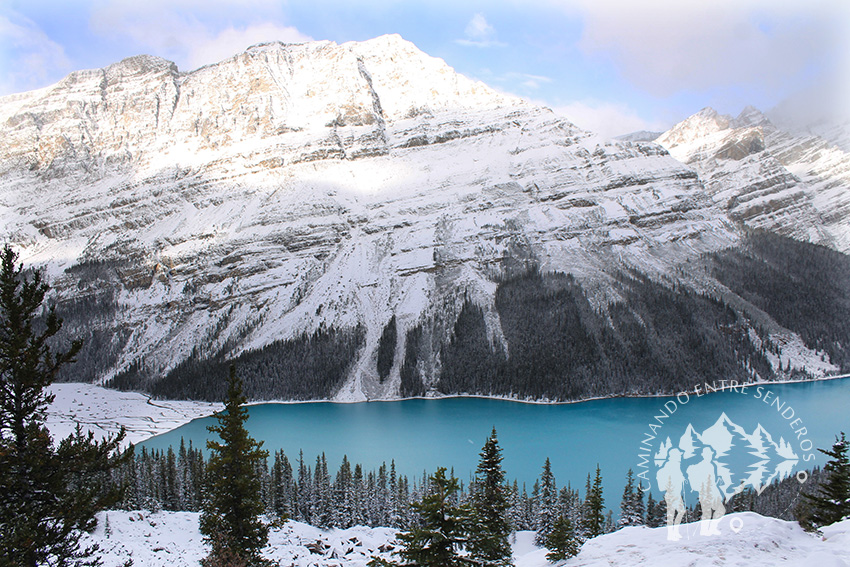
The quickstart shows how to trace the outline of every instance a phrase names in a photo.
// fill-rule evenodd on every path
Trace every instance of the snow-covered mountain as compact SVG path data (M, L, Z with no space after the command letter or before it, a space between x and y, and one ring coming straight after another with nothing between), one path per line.
M848 251L847 171L841 156L813 141L805 145L755 124L732 128L748 148L742 157L712 150L716 134L732 127L703 115L664 134L658 144L603 140L545 109L473 82L395 35L358 43L264 44L221 62L185 74L159 57L138 56L102 69L75 72L49 88L0 98L0 237L20 249L24 262L44 267L61 301L69 333L84 334L88 345L74 378L106 381L120 375L126 385L146 387L169 375L173 384L190 379L173 373L191 363L195 377L210 373L196 363L242 357L261 369L268 345L283 345L284 368L305 357L315 362L296 379L306 383L297 393L262 394L274 397L390 398L410 391L437 391L445 347L455 336L464 306L477 306L491 351L512 357L511 324L496 298L501 285L523 269L574 276L582 329L601 345L607 320L623 345L642 324L651 337L661 332L629 303L635 292L661 294L682 289L733 304L742 317L735 328L774 371L802 370L818 376L842 365L790 327L717 280L703 259L744 245L739 221ZM631 387L603 383L596 389L553 393L545 387L526 394L510 384L495 393L541 397L665 388L644 375ZM759 182L787 194L769 215L755 214ZM773 161L752 157L760 145L776 148ZM315 365L338 356L330 352L344 351L340 365L316 370ZM333 374L326 389L309 389L320 373ZM535 288L544 298L552 286L573 286L544 279ZM611 310L624 305L633 311L626 322ZM765 375L742 356L743 372Z
M707 190L719 207L728 211L729 217L742 222L748 227L766 229L799 239L825 245L845 253L850 252L850 153L815 135L793 135L777 128L763 113L749 106L736 118L720 115L714 109L706 108L665 132L656 141L667 149L674 157L696 169Z

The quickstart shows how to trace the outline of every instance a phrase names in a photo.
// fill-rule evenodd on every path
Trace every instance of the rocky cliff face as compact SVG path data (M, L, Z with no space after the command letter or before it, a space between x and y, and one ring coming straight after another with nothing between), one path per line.
M727 293L714 278L686 269L692 261L740 244L738 221L847 250L846 170L836 173L841 157L825 147L801 144L754 124L737 127L724 117L703 117L660 138L673 155L657 144L602 140L545 109L496 92L464 77L395 35L360 43L267 44L187 74L168 61L140 55L103 69L76 72L47 89L0 98L0 237L17 245L25 261L45 268L67 312L68 331L86 333L90 348L77 378L105 381L131 369L153 384L186 360L237 357L275 343L342 329L358 329L358 349L332 395L347 400L398 396L408 332L428 321L436 344L449 340L458 315L470 300L482 308L491 343L508 348L495 300L496 286L517 265L573 274L597 311L626 300L618 274L635 270L664 285L684 285L701 293ZM837 369L814 348L798 347L794 365L816 374ZM396 327L388 376L377 375L377 351L391 319ZM797 336L771 321L771 332ZM438 348L429 368L440 370Z
M705 109L662 134L656 141L663 146L675 157L695 169L715 202L733 219L753 228L767 229L801 240L819 243L845 253L850 249L850 191L850 154L815 135L795 136L779 129L761 112L749 106L736 118L720 115L712 109Z

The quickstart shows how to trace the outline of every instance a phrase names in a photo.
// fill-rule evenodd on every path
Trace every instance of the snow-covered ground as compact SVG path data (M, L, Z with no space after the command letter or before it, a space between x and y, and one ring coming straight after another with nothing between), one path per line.
M48 407L47 426L56 441L67 437L79 424L84 432L93 431L96 438L117 433L123 425L127 432L125 443L136 443L176 428L196 418L208 416L222 408L222 404L200 402L152 400L144 394L106 389L92 384L72 383L56 383L48 387L48 391L55 395L54 402Z
M683 539L677 542L667 541L667 527L653 529L642 527L631 527L590 541L583 546L581 554L566 564L585 567L610 566L707 566L712 565L757 567L782 565L805 567L850 567L850 519L824 529L822 537L806 533L795 523L761 516L750 511L726 515L720 523L721 534L714 536L700 536L698 523L683 526Z
M667 541L666 528L627 528L592 540L584 545L579 555L563 564L568 566L669 567L694 566L726 566L771 567L779 565L807 567L850 567L850 519L826 528L822 537L805 533L797 524L749 513L737 513L726 516L721 523L721 536L700 537L698 523L682 527L691 535L677 542ZM86 541L100 544L104 567L121 567L130 558L136 566L155 567L195 567L206 552L198 527L198 514L185 512L139 512L111 511L100 515L97 529ZM263 554L285 566L363 567L373 555L390 559L397 544L394 529L356 527L344 530L322 530L296 521L271 529L269 545ZM547 551L533 545L534 532L518 532L513 541L515 565L519 567L542 567L551 565L546 558ZM739 530L734 532L728 524L732 518ZM106 515L109 522L109 536L106 527Z

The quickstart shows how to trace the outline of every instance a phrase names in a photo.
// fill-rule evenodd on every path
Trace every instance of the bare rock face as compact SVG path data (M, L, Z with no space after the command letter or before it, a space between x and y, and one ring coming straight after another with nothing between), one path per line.
M0 237L18 246L26 262L46 268L61 299L82 312L99 311L79 324L102 330L105 355L88 377L102 381L129 367L142 365L150 376L160 376L190 356L231 356L322 329L363 328L366 340L338 396L341 400L396 397L405 333L426 318L442 317L447 334L466 299L484 307L490 336L499 341L501 324L493 307L495 283L510 259L531 259L541 270L571 273L583 284L595 306L623 300L611 273L635 268L658 279L710 291L716 284L681 267L700 255L733 246L741 239L737 221L847 250L850 242L840 227L848 217L846 159L816 141L788 137L764 124L744 124L706 111L664 134L658 144L603 140L544 109L465 78L395 35L360 43L263 44L222 62L183 74L168 60L136 56L103 69L76 72L49 88L0 98ZM374 362L382 330L394 315L399 326L395 362L387 380L378 379Z

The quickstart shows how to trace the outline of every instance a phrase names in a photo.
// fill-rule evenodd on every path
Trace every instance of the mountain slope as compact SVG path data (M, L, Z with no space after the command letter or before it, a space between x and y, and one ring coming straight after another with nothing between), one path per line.
M776 127L763 113L749 106L736 118L720 115L711 108L705 109L682 122L660 136L655 140L679 160L695 168L718 206L726 210L731 218L753 228L766 229L801 240L826 245L846 254L850 248L850 232L847 221L850 214L850 154L815 135L794 136Z
M674 356L659 344L685 348L672 325L664 325L663 297L696 297L703 314L697 333L711 344L700 361L723 360L717 367L769 378L794 371L817 375L838 370L821 349L718 280L712 255L747 248L737 217L718 205L717 188L655 144L602 140L547 110L472 82L395 35L359 43L266 44L187 74L161 59L141 55L103 69L76 72L47 89L0 98L0 214L3 239L17 245L27 263L44 267L57 291L68 335L84 335L87 347L69 377L153 391L159 395L216 398L210 378L233 358L252 375L246 386L251 397L366 399L394 397L406 393L484 391L531 397L561 397L667 389L695 378L681 375ZM492 357L511 357L522 320L499 298L499 290L534 273L543 274L534 294L546 294L549 285L568 290L580 313L565 334L584 333L595 352L572 379L567 368L553 370L548 387L503 362L501 387L478 375L464 386L444 366L463 311L474 305L481 322L474 335ZM830 243L830 233L821 234L818 215L801 206L793 211L801 226L792 236ZM734 312L735 339L716 331L729 304ZM558 274L569 274L576 284L563 284ZM847 214L837 210L836 227Z

